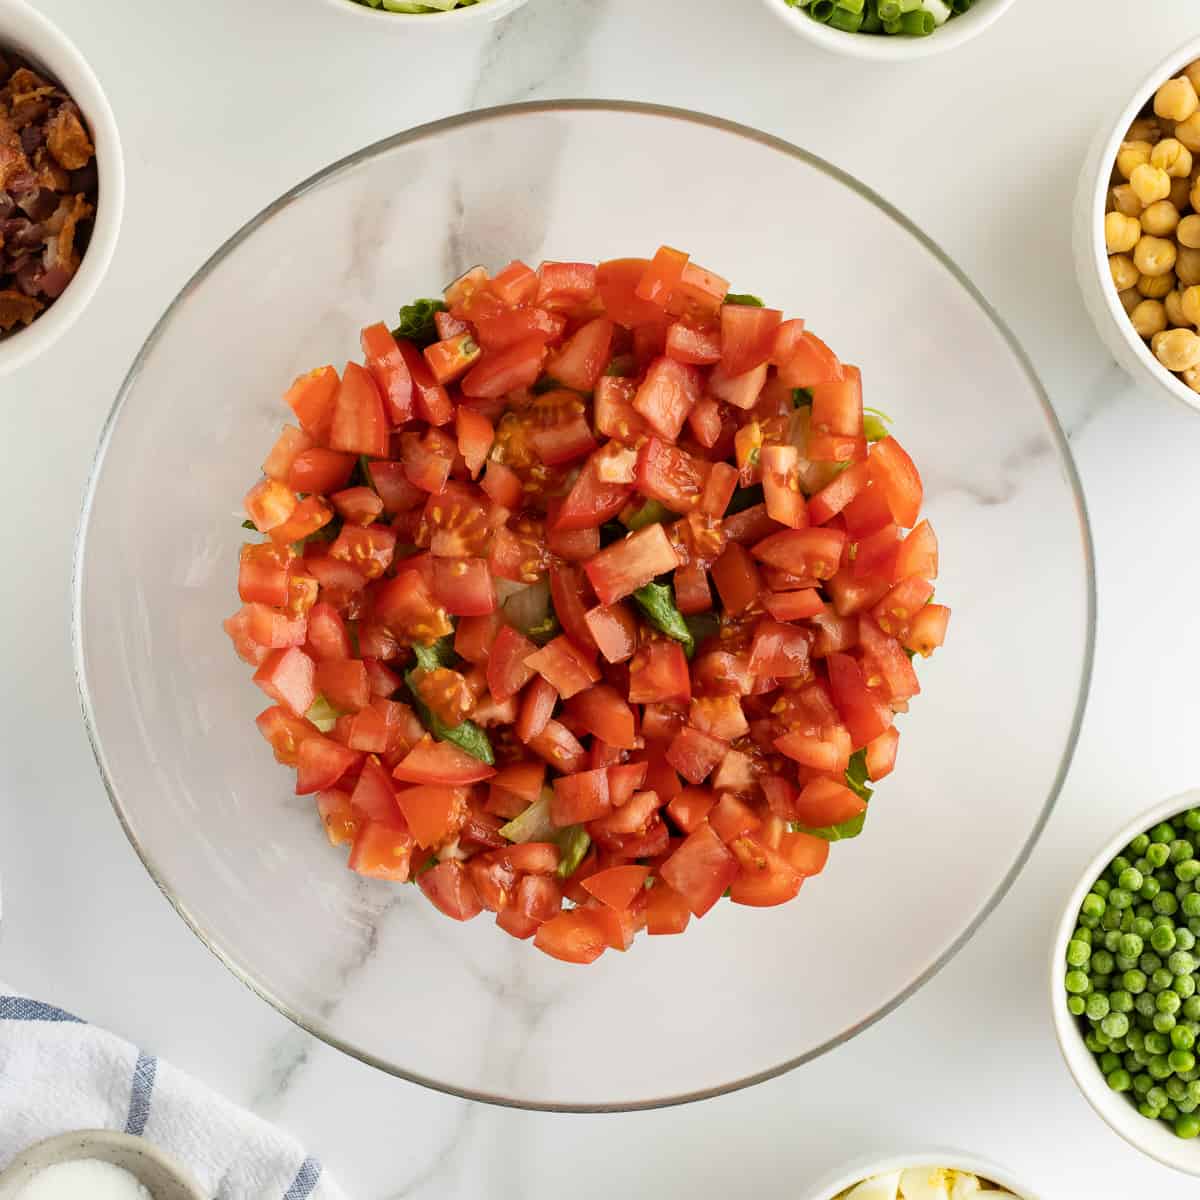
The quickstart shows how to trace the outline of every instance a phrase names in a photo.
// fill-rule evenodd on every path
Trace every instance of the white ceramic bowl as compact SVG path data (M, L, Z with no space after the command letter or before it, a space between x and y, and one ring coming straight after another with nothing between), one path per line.
M1131 1145L1165 1165L1193 1175L1200 1175L1200 1140L1180 1140L1164 1123L1141 1117L1127 1095L1110 1090L1097 1062L1084 1043L1077 1020L1067 1010L1065 984L1067 944L1076 926L1081 903L1109 863L1136 836L1190 808L1200 806L1200 789L1170 798L1141 813L1115 834L1089 862L1068 898L1058 924L1051 951L1049 982L1051 1010L1058 1044L1072 1076L1090 1105L1105 1122Z
M1100 336L1118 363L1138 381L1148 381L1194 410L1200 410L1200 395L1192 391L1177 377L1160 365L1134 328L1120 302L1110 274L1103 230L1107 188L1118 149L1130 124L1164 81L1178 74L1183 67L1200 56L1200 37L1181 46L1142 78L1137 87L1126 93L1130 98L1102 124L1091 145L1079 178L1073 212L1073 248L1076 271L1086 307Z
M1020 1200L1046 1200L1043 1195L1035 1192L1005 1169L984 1159L948 1148L928 1148L880 1159L865 1159L855 1162L822 1180L816 1188L804 1194L803 1200L832 1200L848 1189L867 1178L917 1166L943 1167L972 1173L1004 1187Z
M487 0L462 8L456 8L443 13L400 13L370 7L352 0L325 0L351 18L358 17L379 31L389 26L407 33L422 31L440 33L450 33L469 28L477 28L500 19L524 5L528 0Z
M73 324L93 296L112 259L123 214L125 184L123 158L115 118L99 82L82 54L58 27L24 0L0 0L0 48L11 50L52 76L77 103L88 125L95 146L99 181L99 197L92 235L76 275L59 298L28 326L0 341L0 376L14 370L47 350Z
M205 1193L174 1158L143 1138L106 1130L79 1130L44 1140L18 1153L6 1169L0 1172L0 1200L13 1200L39 1172L62 1163L90 1159L106 1162L128 1171L158 1200L205 1200Z
M797 34L825 50L852 57L891 62L918 59L953 49L981 34L1011 6L1014 0L979 0L965 13L948 20L931 35L924 37L869 35L844 32L814 20L802 9L794 8L783 0L764 0L765 5Z

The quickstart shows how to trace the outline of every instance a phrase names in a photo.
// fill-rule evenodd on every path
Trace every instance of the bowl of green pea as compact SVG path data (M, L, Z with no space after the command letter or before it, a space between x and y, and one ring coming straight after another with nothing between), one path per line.
M1050 976L1051 1001L1057 1040L1070 1072L1093 1109L1127 1142L1165 1165L1200 1176L1200 793L1199 789L1162 802L1122 829L1090 862L1066 904L1054 942Z

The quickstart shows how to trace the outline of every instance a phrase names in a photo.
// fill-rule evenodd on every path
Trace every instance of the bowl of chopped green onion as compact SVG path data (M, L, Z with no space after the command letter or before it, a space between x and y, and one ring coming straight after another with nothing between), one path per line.
M471 26L477 26L497 20L525 4L528 0L326 0L331 4L353 17L360 17L382 29L389 24L410 29L419 27L429 30L449 32Z
M825 49L855 57L894 61L928 56L960 45L983 32L1010 7L1014 0L763 0L769 8L795 32Z
M1057 1041L1073 1078L1096 1113L1133 1147L1176 1170L1200 1176L1200 789L1166 800L1145 812L1116 834L1089 863L1066 903L1053 944L1050 977L1050 997Z

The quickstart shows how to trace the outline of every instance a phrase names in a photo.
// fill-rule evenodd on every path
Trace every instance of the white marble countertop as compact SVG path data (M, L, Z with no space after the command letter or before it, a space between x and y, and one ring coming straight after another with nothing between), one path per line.
M1077 869L1125 814L1194 784L1199 499L1192 489L1200 420L1131 385L1105 354L1079 303L1069 254L1070 202L1077 170L1097 120L1146 69L1197 30L1196 1L1026 0L966 49L910 66L880 67L822 56L787 33L756 0L538 0L491 32L432 39L375 34L317 0L38 1L84 49L108 90L124 135L130 188L125 227L113 270L62 353L0 382L7 454L0 480L0 558L10 570L0 597L0 728L0 861L5 903L0 972L10 983L130 1037L300 1136L359 1200L396 1197L597 1198L615 1195L792 1197L847 1156L920 1144L953 1144L998 1160L1054 1198L1194 1197L1197 1184L1139 1157L1094 1117L1058 1061L1045 1002L1046 946L1053 920ZM638 98L713 112L790 139L857 175L915 219L963 266L1024 342L1070 434L1090 505L1099 562L1100 632L1091 702L1070 778L1034 857L1008 898L947 970L896 1013L839 1051L782 1079L700 1105L622 1116L541 1116L474 1105L391 1079L314 1042L239 985L186 929L151 883L113 818L83 732L69 651L70 562L77 514L98 431L129 362L163 306L215 245L285 188L335 158L394 131L468 107L552 97Z

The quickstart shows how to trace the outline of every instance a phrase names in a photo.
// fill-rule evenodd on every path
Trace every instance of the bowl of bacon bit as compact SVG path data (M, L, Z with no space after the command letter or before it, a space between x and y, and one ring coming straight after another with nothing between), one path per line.
M122 155L114 117L96 77L79 51L56 26L22 0L0 0L0 375L14 369L45 351L74 322L94 293L112 258L123 208L124 181Z

